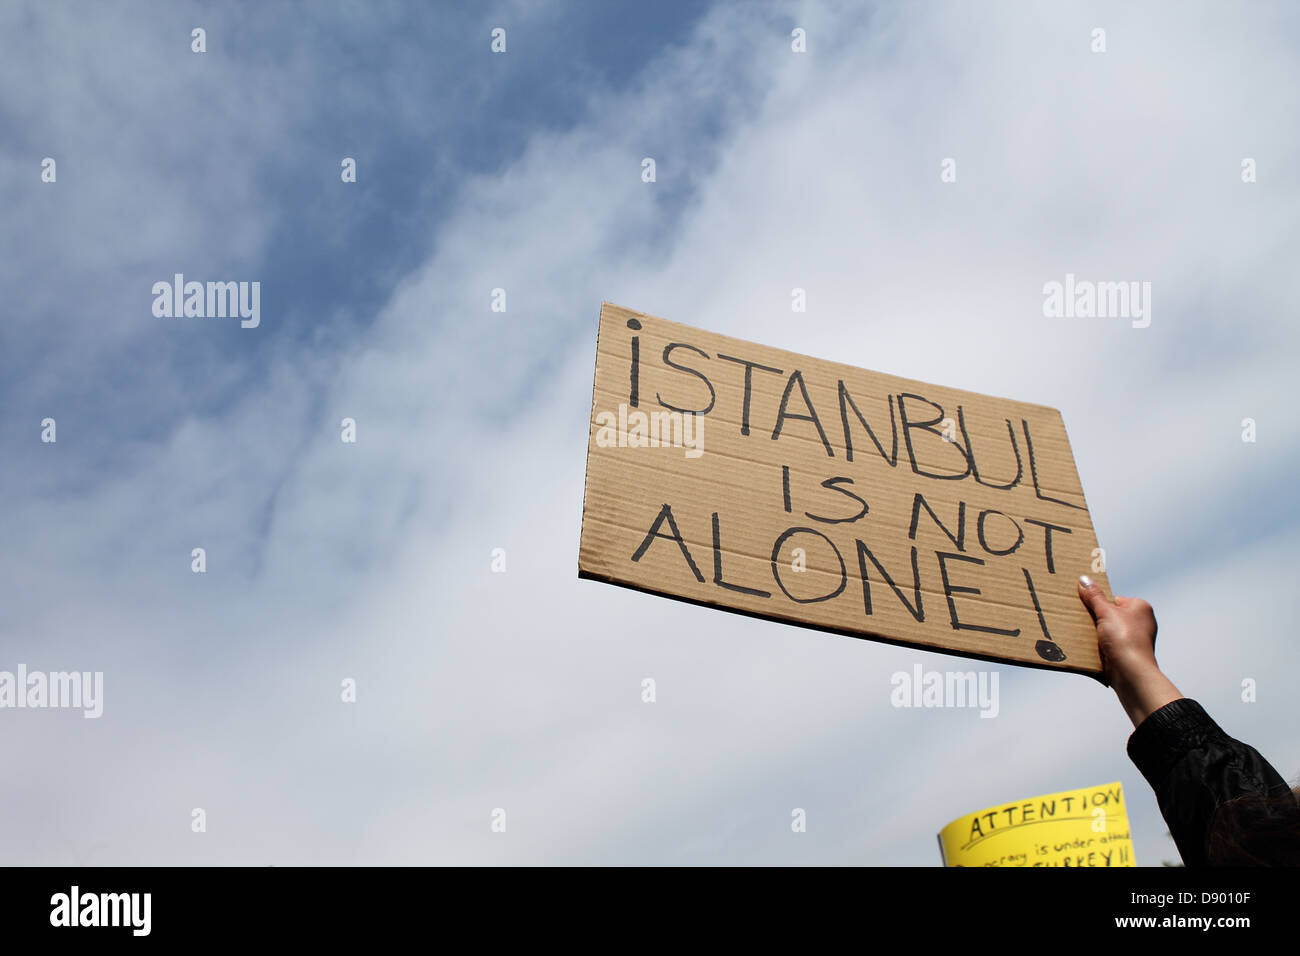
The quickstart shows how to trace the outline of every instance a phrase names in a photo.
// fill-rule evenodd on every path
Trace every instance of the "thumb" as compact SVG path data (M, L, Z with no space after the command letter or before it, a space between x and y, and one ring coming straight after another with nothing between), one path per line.
M1085 575L1079 578L1078 585L1079 595L1095 621L1101 621L1115 610L1115 605L1108 600L1101 588Z

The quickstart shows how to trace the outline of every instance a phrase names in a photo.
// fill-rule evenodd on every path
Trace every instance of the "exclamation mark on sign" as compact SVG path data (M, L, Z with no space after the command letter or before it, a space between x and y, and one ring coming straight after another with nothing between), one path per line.
M1066 660L1066 655L1051 637L1028 569L1022 568L1044 639L1037 641L1035 648L1040 657L1051 662L1058 662Z

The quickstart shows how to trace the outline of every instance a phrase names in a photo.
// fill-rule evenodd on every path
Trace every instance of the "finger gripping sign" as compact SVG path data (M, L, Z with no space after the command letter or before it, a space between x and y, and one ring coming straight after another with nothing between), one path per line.
M956 819L939 832L940 853L946 866L1041 867L1136 867L1121 783L1116 783L1035 797L985 809Z
M976 658L1101 676L1095 628L1076 592L1076 578L1086 572L1109 593L1105 574L1093 565L1098 546L1060 413L1052 408L936 386L753 344L604 303L599 324L578 575L704 605L843 634Z

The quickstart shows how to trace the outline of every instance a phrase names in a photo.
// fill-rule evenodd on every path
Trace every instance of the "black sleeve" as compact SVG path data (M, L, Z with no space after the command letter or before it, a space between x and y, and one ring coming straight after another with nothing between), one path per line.
M1217 807L1238 796L1278 796L1291 792L1279 774L1255 749L1228 736L1196 701L1184 698L1168 703L1147 717L1128 738L1127 753L1154 790L1161 811L1186 867L1207 866L1207 838L1210 822Z

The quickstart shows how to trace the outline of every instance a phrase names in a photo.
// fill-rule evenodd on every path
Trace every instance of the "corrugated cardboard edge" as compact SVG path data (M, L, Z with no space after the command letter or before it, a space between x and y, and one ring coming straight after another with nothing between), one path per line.
M597 398L596 377L599 360L599 341L601 321L606 305L615 305L603 299L597 321L597 331L596 344L593 356L593 369L592 402L587 422L587 448L584 466L584 478L578 549L578 579L595 577L584 572L582 568L582 545L585 538L585 517L587 509L587 496L589 487L590 463L592 442L591 433L591 426L595 419Z

